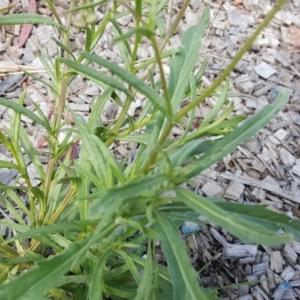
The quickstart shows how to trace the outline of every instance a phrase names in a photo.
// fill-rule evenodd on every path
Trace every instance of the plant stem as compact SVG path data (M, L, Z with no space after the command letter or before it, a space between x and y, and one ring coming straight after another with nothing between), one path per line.
M77 192L77 186L73 186L73 187L66 196L60 205L52 216L47 224L51 224L55 223L55 222L63 212L69 203L73 198ZM34 240L30 247L30 251L35 251L39 246L41 242L36 240Z
M146 126L151 120L152 118L152 116L150 116L144 119L139 123L138 124L134 124L133 126L128 128L122 132L118 134L119 135L115 138L118 139L118 137L124 137L128 135L132 132L139 128Z
M151 39L152 45L155 52L155 55L158 66L160 72L162 83L163 92L167 107L169 115L172 117L173 116L173 112L171 102L170 96L168 90L165 74L162 63L160 50L158 47L156 39L152 35Z
M58 23L62 26L64 26L64 25L61 20L61 19L58 14L53 4L53 2L54 1L46 0L46 2L54 16Z
M59 217L63 212L69 203L73 198L77 192L77 187L75 184L70 191L68 193L53 215L52 216L49 221L48 224L53 224Z
M113 136L114 135L118 134L119 131L126 117L128 111L132 102L132 100L128 98L127 98L124 105L120 115L112 131ZM110 137L112 138L108 138L105 142L106 146L108 147L112 144L115 139L114 137Z
M146 173L149 169L149 168L154 162L158 154L157 148L156 146L151 155L149 159L143 167L142 170L143 173ZM173 127L173 124L169 123L168 122L158 142L158 145L161 146L164 142L170 133Z

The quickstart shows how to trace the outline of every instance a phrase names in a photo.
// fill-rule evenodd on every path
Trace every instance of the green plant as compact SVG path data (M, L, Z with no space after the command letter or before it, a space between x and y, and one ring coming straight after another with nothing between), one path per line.
M186 0L177 18L159 45L155 35L157 16L169 1L136 1L133 7L129 2L115 1L97 25L94 6L105 5L106 1L83 1L80 7L75 6L77 1L72 1L65 27L62 23L52 2L47 3L57 21L36 15L8 15L0 18L0 24L46 24L60 28L63 41L55 41L63 53L63 57L57 57L52 64L40 57L52 81L42 83L49 87L55 99L54 116L50 122L38 107L36 115L23 106L26 90L17 103L0 98L0 104L14 110L11 128L0 134L0 140L13 156L14 163L0 161L0 167L16 169L26 184L11 186L1 185L0 201L14 219L1 220L0 224L13 230L15 237L5 240L1 236L0 257L0 299L11 299L54 299L217 299L216 292L202 288L191 265L182 240L175 228L185 220L193 219L195 212L204 216L242 240L268 245L287 243L293 239L300 240L300 223L282 214L272 212L262 205L247 206L199 196L181 187L182 183L190 182L194 176L218 161L256 133L262 127L284 106L288 99L287 93L280 93L276 102L246 120L243 116L230 117L234 106L228 101L229 83L227 77L258 35L285 2L281 0L238 53L231 63L208 89L201 88L205 62L199 69L195 69L202 38L209 23L209 9L204 10L200 23L188 29L182 36L182 48L174 51L164 51L165 46L181 19L188 4ZM62 119L63 111L67 109L66 102L68 84L79 75L97 83L104 91L94 100L88 121L85 125L73 115L76 126L68 132L63 142L58 143L58 135L65 125ZM27 133L19 124L23 114L47 131L49 162L45 171L39 159L40 152L33 147ZM92 53L108 24L113 24L115 31L115 41L125 64L121 67ZM113 142L118 140L138 143L139 147L134 161L128 164L126 156L119 164L109 149ZM218 98L217 105L196 130L191 130L196 106L212 95ZM69 31L72 20L85 31L86 41L83 51L76 57L70 49ZM122 108L118 119L105 126L98 120L105 104L110 99ZM135 64L140 44L145 38L151 43L156 57L138 66ZM138 93L146 98L146 103L137 119L127 114ZM115 21L123 14L132 14L136 26L125 34ZM37 171L41 185L33 186L27 170L24 155L28 156ZM154 258L156 241L160 241L168 266L158 265ZM184 124L185 133L177 139L169 139L170 131L178 124ZM169 78L164 74L162 58L171 56ZM74 160L73 150L78 141L82 142L79 158ZM112 76L90 67L91 62L109 70ZM22 203L21 192L29 197L29 208ZM155 81L152 71L155 66L161 77ZM29 218L28 225L21 216L16 206ZM189 104L180 110L180 102L189 99ZM121 4L126 8L122 14L116 11ZM124 103L119 99L120 91L126 96ZM218 140L209 140L210 136L219 136ZM174 191L174 196L167 196L167 191ZM51 255L46 257L46 249L51 249ZM282 228L285 234L276 233ZM140 257L147 252L146 260Z

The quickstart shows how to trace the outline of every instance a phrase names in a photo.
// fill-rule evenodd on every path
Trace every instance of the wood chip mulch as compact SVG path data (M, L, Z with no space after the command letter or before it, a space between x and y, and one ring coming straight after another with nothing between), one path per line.
M194 183L186 187L199 194L209 197L220 196L239 203L265 203L273 210L284 213L293 218L300 218L300 99L300 0L293 0L288 2L235 68L230 77L231 94L240 95L229 98L235 105L234 114L252 115L263 106L274 101L279 91L284 89L289 91L290 100L284 111L280 112L272 121L255 136L221 161L194 178ZM206 226L184 236L189 249L192 265L200 272L199 276L205 287L221 288L220 295L221 299L239 300L300 299L300 243L296 242L272 248L260 245L244 244L220 228L200 217ZM185 18L179 27L178 34L172 38L168 48L177 48L180 43L180 37L183 30L199 21L204 6L210 6L212 15L210 29L203 42L203 48L198 59L209 58L209 63L203 80L205 85L209 85L226 66L243 43L274 5L275 1L267 0L238 0L208 1L191 0ZM0 78L0 97L16 100L25 87L27 88L26 107L35 110L33 103L37 103L47 117L51 115L53 100L51 95L46 87L24 75L24 71L31 72L45 80L49 80L35 52L39 51L45 57L56 55L57 47L52 38L59 39L59 32L51 27L42 25L34 26L31 33L23 48L18 47L22 26L0 26L0 69L4 74ZM79 77L70 85L67 104L83 119L88 119L91 101L101 91L95 84ZM113 29L111 25L95 49L96 53L122 65L113 42ZM22 121L36 147L43 147L43 131L25 117ZM136 147L134 143L116 142L112 148L118 160L128 154L133 158ZM9 13L20 13L26 10L30 1L16 1L0 0L0 9L12 4ZM217 99L212 97L197 108L195 122L200 122L211 111ZM81 50L84 40L84 35L80 30L72 28L72 45L74 52ZM116 118L120 112L113 103L108 103L102 116L104 123ZM179 9L182 1L173 1L161 18L170 21ZM0 107L0 130L10 125L11 110ZM151 48L146 42L138 54L140 63L154 54ZM17 174L4 169L0 170L0 181L10 184ZM137 114L145 100L140 96L129 111L131 115ZM117 21L124 28L130 28L135 25L130 17L125 16ZM60 15L64 19L67 1L55 1ZM37 1L37 12L43 15L51 15L42 1ZM0 144L0 159L11 161L11 157ZM182 132L182 128L177 128L171 133L176 137ZM36 170L28 165L32 178L36 178ZM5 210L0 206L0 218L7 217ZM97 12L100 18L106 11L102 8ZM158 255L157 261L164 261L163 255ZM64 117L67 121L70 116L66 113Z

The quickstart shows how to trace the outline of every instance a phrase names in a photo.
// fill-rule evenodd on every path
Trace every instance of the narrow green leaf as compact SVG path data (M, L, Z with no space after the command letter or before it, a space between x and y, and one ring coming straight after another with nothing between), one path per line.
M19 170L17 165L6 161L0 160L0 168L6 168L15 169Z
M29 259L30 257L31 261L35 262L43 260L46 260L46 258L42 255L38 253L31 251L27 250L26 252L25 250L25 254Z
M242 216L229 214L214 203L205 198L190 191L177 188L176 187L175 191L179 200L183 201L186 205L190 207L208 219L234 235L240 239L245 242L252 242L260 244L268 245L272 246L291 242L293 238L293 235L289 234L280 235L275 231L261 226L257 223L252 222L247 220Z
M51 61L48 62L43 55L41 55L38 51L37 53L39 58L47 74L50 78L54 86L57 90L59 90L58 85L58 77L57 79L53 70L52 70L54 67L52 63ZM52 66L50 65L52 64Z
M179 76L177 75L173 76L172 84L174 91L172 94L172 105L174 110L176 110L183 98L186 85L192 73L196 63L198 59L199 52L201 45L201 39L203 36L207 27L208 27L210 19L210 12L209 8L206 8L203 13L200 22L196 25L189 28L183 33L182 39L183 51L179 53L178 59L173 63L180 64L179 66L175 66L174 70L175 74L179 69Z
M87 155L86 159L91 162L99 180L98 181L101 185L101 190L104 190L109 187L109 184L112 180L111 176L112 176L107 163L105 155L112 155L105 153L101 153L99 146L101 142L99 138L89 133L88 132L85 124L75 118L73 118L78 128L83 143L82 147L85 148ZM85 153L79 153L81 157Z
M18 232L25 232L28 230L28 226L27 228L25 222L21 223L23 225L18 224L14 222L4 220L0 220L0 224L8 228L10 228Z
M78 284L81 283L86 283L90 282L90 275L71 275L69 276L65 276L61 277L57 285L58 286L67 285L65 284L74 283Z
M214 119L222 108L226 100L229 88L229 79L227 79L225 85L225 86L222 91L216 104L211 111L204 119L200 126L200 128L206 128L204 127L211 123L210 122L214 120Z
M192 211L193 212L182 213L184 212L176 213L164 213L166 217L168 217L173 223L176 227L177 227L181 226L184 222L189 221L198 224L199 226L203 226L203 228L205 228L204 224L198 220L199 214L199 213Z
M38 175L43 182L45 175L45 174L42 163L41 162L35 148L33 146L26 131L22 126L20 129L20 143L24 150L28 156L30 160L33 164L38 174Z
M33 261L29 258L23 257L19 257L15 258L9 258L11 259L4 258L0 258L0 265L13 265L24 264L32 262Z
M139 275L138 270L132 260L130 256L127 255L127 253L121 250L116 250L114 251L117 255L122 256L125 261L131 273L137 284L138 285L140 281L140 279Z
M150 133L136 134L133 133L133 134L125 136L126 137L119 137L116 139L129 142L136 142L142 144L148 145L149 143L150 137L151 139L151 135Z
M24 115L33 121L37 123L45 128L49 130L51 130L48 123L45 122L41 119L34 113L28 109L22 106L17 103L8 100L3 98L0 98L0 105L10 108L15 111L23 115ZM1 16L0 20L2 18Z
M88 52L89 51L91 50L92 38L92 33L91 29L87 26L85 29L85 46L84 50Z
M164 99L159 95L152 89L146 85L143 81L134 75L128 72L114 63L110 62L105 59L103 59L96 55L83 52L81 55L85 58L94 62L110 70L114 74L118 76L123 80L140 92L149 98L153 105L163 112L166 117L170 118L165 103Z
M228 116L232 113L234 107L234 103L233 102L229 104L229 105L223 114L216 120L210 124L203 128L199 128L193 133L187 136L185 140L189 141L200 137L212 135L219 135L223 133L217 128L223 128L223 124Z
M190 260L186 252L185 244L179 235L176 228L162 213L155 209L153 215L155 219L154 225L160 236L163 251L166 258L173 286L173 299L176 300L188 299L199 300L214 300L218 299L214 291L205 290L201 288L197 279L197 274L191 265Z
M130 59L131 55L132 55L130 46L127 40L117 42L115 39L115 41L119 49L120 54L124 63L126 69L129 70L130 70ZM112 17L111 22L113 25L115 30L115 34L116 38L117 38L123 35L123 32L118 23L115 19L114 20Z
M75 60L76 60L76 58L71 50L71 49L68 48L62 43L58 40L53 37L50 38L63 50L67 53Z
M109 86L110 86L125 93L130 99L134 99L134 97L126 87L119 81L111 76L108 76L103 73L96 70L79 62L62 58L58 60L64 63L73 69L79 74L87 78L100 85L101 85L102 82Z
M43 86L47 86L51 91L54 95L59 96L58 93L58 91L49 83L44 80L42 80L40 76L36 76L35 74L31 73L25 72L26 75L43 84Z
M205 153L205 152L210 144L209 142L200 139L198 140L194 140L186 143L182 146L175 149L169 154L170 159L174 165L175 166L179 166L191 160L191 156L198 154L199 155Z
M35 108L36 109L39 116L44 122L49 123L46 116L44 114L39 105L34 102L33 103L33 104Z
M99 178L89 170L88 170L89 168L86 163L86 166L83 166L79 164L77 166L77 163L74 167L74 169L78 171L82 180L84 180L84 178L89 179L87 180L93 182L93 183L100 191L102 188L102 183L101 183ZM85 192L82 197L84 198L86 194ZM80 198L80 194L78 194L78 198Z
M216 205L226 211L226 214L238 216L263 227L268 228L275 231L282 229L287 233L293 234L296 241L300 242L300 221L296 219L293 219L282 213L278 213L271 210L267 208L267 205L248 205L230 202L214 202Z
M172 284L168 270L166 267L153 262L153 268L157 269L158 275L158 282L159 288L163 290L167 295L169 297L166 299L173 299L173 289ZM130 253L127 254L133 259L133 260L136 264L142 268L145 268L146 263L145 259L142 258L134 254Z
M66 28L60 25L54 21L41 15L37 14L27 14L23 13L21 14L14 14L1 16L0 21L0 26L2 25L6 25L27 24L39 24L48 25L56 27L62 31L67 32Z
M25 226L24 218L23 220L19 213L18 214L14 207L20 208L27 216L30 216L30 214L24 202L13 190L8 187L9 188L5 190L6 195L10 200L11 201L6 200L0 193L0 200L10 212L12 214L13 214L16 219L20 224L24 224ZM3 188L0 184L0 190L4 189ZM12 205L11 202L13 202L17 205Z
M136 27L129 30L124 34L121 35L113 41L117 42L124 41L124 40L128 40L131 36L135 35L139 35L144 36L150 39L155 33L152 31L145 27Z
M102 300L102 290L103 270L105 266L105 264L110 254L110 251L105 252L107 253L101 255L96 265L94 265L89 285L89 299L92 300Z
M97 218L101 216L101 214L105 212L104 217L106 217L107 213L107 207L111 207L115 206L114 214L120 213L121 209L125 209L125 200L127 200L126 205L127 209L132 205L135 197L139 196L143 193L150 191L154 191L162 187L162 186L168 179L166 176L161 174L162 175L151 176L153 177L147 176L143 178L132 181L119 187L113 188L107 191L102 195L98 195L101 197L94 201L90 208L90 216L93 218Z
M23 158L20 150L19 149L19 140L20 130L21 118L21 114L16 111L14 111L11 122L15 125L10 129L10 136L13 146L16 151L19 151L19 159L22 160L23 160ZM18 100L18 105L23 106L26 95L26 90L24 90L21 94ZM25 165L25 162L21 161L23 162L23 165Z
M284 107L287 102L289 98L287 92L280 92L278 96L276 101L271 105L267 105L261 110L253 116L246 120L238 127L235 130L216 142L215 141L214 147L209 148L209 149L198 161L194 162L187 166L183 170L184 174L188 177L192 177L198 174L202 171L206 169L213 164L217 162L230 153L235 150L238 145L246 141L252 137L258 130L266 125L268 121Z
M152 57L137 65L135 69L135 72L139 72L138 71L143 69L151 64L156 63L156 58L154 57ZM180 49L174 49L166 51L160 54L161 58L162 59L168 57L172 55L180 52L182 50Z
M147 256L144 270L143 271L142 278L140 283L138 286L137 294L135 298L135 300L154 300L158 299L158 281L157 283L158 277L157 270L155 267L154 261L152 255L152 250L151 243L148 243Z
M82 227L79 226L74 224L66 223L62 223L64 224L58 224L48 225L40 227L34 229L30 229L12 238L6 240L4 243L5 244L9 243L16 240L19 240L27 238L32 238L36 237L40 235L54 234L57 233L75 231L81 231Z
M90 3L82 5L78 5L77 7L77 5L68 11L70 12L68 13L79 11L90 8L92 8L99 5L103 4L107 1L105 0L99 0L101 1L97 1Z
M106 103L109 99L113 91L114 91L112 87L108 87L106 90L93 101L91 112L87 122L87 129L88 129L90 133L95 133L96 129L99 125L103 125L101 123L100 116Z
M184 133L180 136L178 140L184 140L191 130L193 123L195 119L195 114L196 108L194 108L188 112L188 121L185 127ZM190 95L191 101L194 101L196 99L197 95L196 87L196 83L194 75L191 75L190 78L189 83Z
M131 287L130 283L127 282L125 286L125 284L121 286L115 287L117 286L106 285L105 288L108 292L108 294L111 294L115 296L119 297L119 299L132 299L135 297L136 293L136 287Z
M14 148L11 141L9 141L9 140L0 130L0 140L5 147L6 148L11 152L14 157L15 155L15 153ZM0 100L1 102L1 97Z

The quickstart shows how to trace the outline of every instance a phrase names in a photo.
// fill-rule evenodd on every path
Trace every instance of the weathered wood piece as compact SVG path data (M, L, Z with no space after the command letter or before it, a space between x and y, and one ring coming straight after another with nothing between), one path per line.
M257 254L257 245L247 245L229 244L225 244L223 247L223 254L222 258L225 259L236 259L244 257L255 257Z

